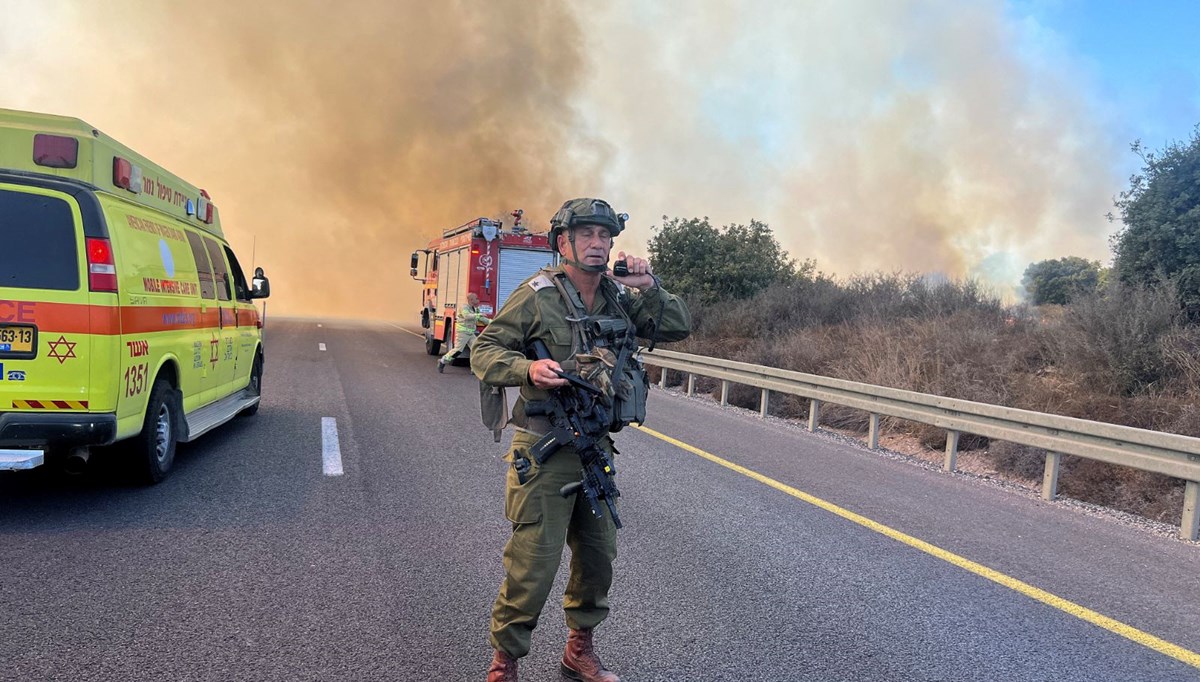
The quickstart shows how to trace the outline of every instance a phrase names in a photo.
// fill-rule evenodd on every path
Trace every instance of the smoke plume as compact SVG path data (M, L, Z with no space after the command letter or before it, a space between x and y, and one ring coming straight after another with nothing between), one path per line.
M581 34L574 18L559 1L451 2L360 0L336 8L325 1L157 3L131 1L61 5L38 48L40 61L0 71L0 82L41 82L26 108L81 117L207 191L220 209L225 229L248 270L252 255L272 279L271 311L294 314L401 319L413 317L420 306L417 285L408 278L409 254L442 230L480 216L499 217L521 206L530 221L545 222L567 192L600 173L599 164L562 164L565 148L591 145L578 135L572 103L583 66ZM593 159L601 159L603 145L596 144Z
M271 275L274 312L415 320L418 289L408 277L408 255L442 230L482 215L496 218L519 206L537 229L568 196L602 195L634 217L619 246L639 253L660 216L710 216L717 223L765 220L794 256L817 259L819 269L844 274L880 269L986 276L1002 288L1013 286L1029 261L1069 255L1106 259L1107 211L1121 183L1115 165L1125 140L1113 140L1090 94L1086 72L1058 49L1052 35L995 0L967 3L934 0L774 2L634 2L361 0L336 7L316 0L184 3L55 3L11 1L0 42L0 78L8 106L80 116L211 193L245 266L253 259Z
M697 12L693 3L676 0L641 9L637 17L614 11L602 14L596 80L603 95L590 110L598 132L618 150L610 164L609 192L646 226L662 215L709 215L718 223L766 220L794 256L815 258L820 269L840 273L901 270L981 277L1008 291L1031 260L1072 255L1107 260L1106 236L1112 228L1103 217L1120 187L1116 161L1126 141L1113 139L1089 95L1084 69L1064 55L1041 27L1007 14L1003 3L914 0L882 3L864 0L780 4L763 0L721 4L724 10Z

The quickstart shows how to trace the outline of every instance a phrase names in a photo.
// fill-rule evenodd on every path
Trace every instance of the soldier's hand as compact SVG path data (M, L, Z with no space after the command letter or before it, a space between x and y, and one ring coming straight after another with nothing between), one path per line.
M529 367L529 377L531 382L535 387L543 389L555 388L567 385L568 381L558 376L554 371L563 371L558 362L551 359L535 360Z
M625 276L615 276L610 268L607 273L608 277L626 286L641 290L655 286L655 279L651 276L653 271L648 260L628 255L623 251L618 251L616 260L626 260L629 275Z

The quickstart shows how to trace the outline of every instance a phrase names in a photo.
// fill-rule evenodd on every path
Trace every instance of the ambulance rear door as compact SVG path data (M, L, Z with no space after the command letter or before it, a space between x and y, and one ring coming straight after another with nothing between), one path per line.
M23 180L0 174L0 411L47 412L81 412L89 410L92 318L89 302L89 270L86 253L89 246L111 265L111 254L103 221L87 190L50 180ZM115 289L115 276L97 279L92 284ZM87 209L90 235L86 235L81 200ZM102 324L114 318L99 314L96 319ZM109 329L98 329L97 333L116 333Z

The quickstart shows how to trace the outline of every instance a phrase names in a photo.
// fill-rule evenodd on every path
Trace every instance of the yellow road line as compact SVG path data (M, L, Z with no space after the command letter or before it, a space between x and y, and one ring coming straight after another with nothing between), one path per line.
M1018 592L1026 596L1194 667L1200 668L1200 654L1183 648L1021 581L862 516L700 449L643 426L639 430L671 444L829 512Z

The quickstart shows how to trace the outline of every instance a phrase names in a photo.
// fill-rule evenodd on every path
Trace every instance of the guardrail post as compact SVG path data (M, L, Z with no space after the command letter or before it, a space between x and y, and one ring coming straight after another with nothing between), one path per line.
M1042 498L1048 501L1052 501L1056 498L1060 464L1061 462L1061 454L1056 452L1048 452L1046 456L1045 467L1042 488Z
M948 472L955 472L959 441L960 437L960 432L956 430L948 430L947 434L945 455L944 462L944 470Z
M808 428L809 432L815 432L819 424L821 402L815 399L810 399L810 404Z
M728 404L729 380L722 380L721 389L721 398L720 403L723 407Z
M768 416L768 410L770 391L767 389L762 389L760 408L760 416L764 418Z
M1180 533L1182 538L1193 541L1197 540L1200 532L1200 482L1188 480L1185 485L1184 503Z
M695 375L689 373L688 378L686 395L690 397L693 396L694 391L695 387Z
M868 439L869 449L874 450L878 449L880 418L879 414L872 413L870 416L870 421Z
M667 371L668 371L665 367L661 369L659 386L661 389L665 389L667 384Z

